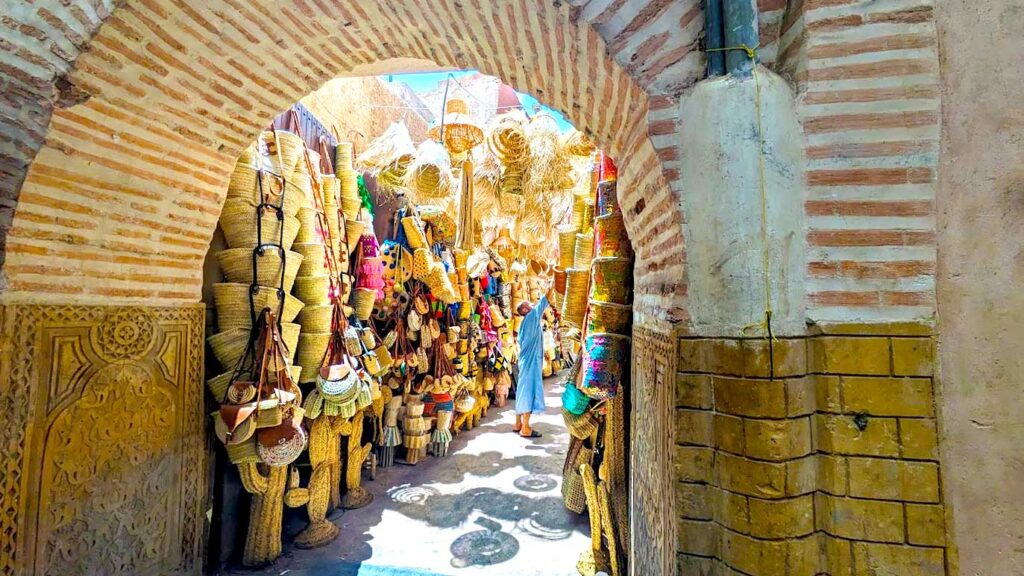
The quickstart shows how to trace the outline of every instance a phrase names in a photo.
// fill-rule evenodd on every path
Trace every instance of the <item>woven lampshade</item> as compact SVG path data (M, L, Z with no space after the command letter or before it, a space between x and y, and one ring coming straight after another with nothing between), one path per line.
M428 136L434 140L442 142L446 149L453 154L461 154L470 150L484 141L484 131L474 123L464 100L454 98L447 101L443 122L428 130Z

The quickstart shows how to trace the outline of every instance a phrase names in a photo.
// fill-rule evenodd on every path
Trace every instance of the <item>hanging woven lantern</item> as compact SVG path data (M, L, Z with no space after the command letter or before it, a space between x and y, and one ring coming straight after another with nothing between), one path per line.
M463 100L453 98L447 102L442 122L429 130L428 136L437 141L442 142L447 150L453 154L461 154L470 150L484 141L484 134L482 129L474 123L467 106Z

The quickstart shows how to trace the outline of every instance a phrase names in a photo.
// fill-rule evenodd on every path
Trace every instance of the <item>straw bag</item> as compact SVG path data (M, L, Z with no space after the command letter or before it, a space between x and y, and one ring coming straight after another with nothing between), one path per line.
M592 262L592 276L590 290L590 298L597 302L625 305L630 303L632 299L632 271L630 259L625 258L603 258L595 258Z
M562 268L572 268L574 264L576 240L578 228L561 229L558 233L559 239L559 266Z
M424 229L417 216L411 215L402 218L401 223L407 241L410 247L414 250L422 248L429 248L425 234Z
M587 319L587 333L605 333L627 335L631 334L632 306L601 302L591 300Z
M248 248L233 248L221 251L217 254L217 258L228 282L249 284L254 283L258 285L276 288L281 287L285 293L290 292L304 257L296 252L286 252L283 270L284 275L282 280L282 251L275 248L265 250L261 253Z
M294 295L308 306L313 306L328 305L330 302L330 291L331 277L327 274L321 274L314 276L296 277L294 284Z
M571 442L563 472L562 494L565 506L569 510L579 514L586 510L586 496L583 479L579 471L581 465L591 465L593 458L593 450L584 446L582 440L574 438Z
M580 391L591 398L600 399L610 399L616 396L623 377L627 374L630 355L630 340L628 336L614 334L588 333L579 361L580 367Z
M377 296L377 290L369 288L356 288L352 294L352 305L355 315L359 320L366 321L370 318Z
M588 410L579 415L573 413L564 408L561 411L566 426L570 433L574 438L583 439L589 438L598 427L598 420L593 411Z
M358 389L361 383L357 373L349 364L340 363L320 368L316 380L316 389L326 401L336 403L345 403L353 401L359 393Z
M578 269L589 268L593 258L594 242L594 232L580 233L576 235L576 240L574 254L574 262L573 266Z
M397 242L388 240L384 242L381 248L381 252L384 266L384 276L386 280L390 280L395 284L401 284L406 282L412 277L413 255Z
M213 287L218 329L222 332L237 328L251 328L252 318L250 307L250 283L216 283ZM285 295L283 307L276 287L259 286L252 296L252 309L258 311L267 308L271 308L284 323L291 323L304 307L302 301L289 294Z
M570 381L566 383L561 399L563 407L568 412L575 415L580 415L584 413L590 402L590 397L580 391L577 387L574 382Z
M221 213L219 222L229 248L252 248L260 244L260 235L263 243L281 244L287 251L295 240L300 230L300 221L292 216L286 216L282 219L278 218L275 209L257 209L247 201L237 198L233 198L226 201Z
M286 466L297 460L306 447L307 436L301 424L302 420L302 409L295 406L280 425L269 428L261 429L257 435L257 450L261 460L266 464L272 466Z
M412 263L412 278L419 280L423 280L429 276L433 270L435 262L431 251L427 248L417 248L413 254Z

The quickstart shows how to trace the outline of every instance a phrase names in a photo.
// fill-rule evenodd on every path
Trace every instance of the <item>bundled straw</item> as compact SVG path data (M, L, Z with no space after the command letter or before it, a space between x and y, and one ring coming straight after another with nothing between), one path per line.
M416 148L405 124L401 122L394 122L357 157L355 165L362 169L372 171L378 171L383 169L405 155L412 156L416 154Z
M562 146L566 153L570 155L582 157L588 157L595 152L596 148L592 140L578 130L572 130L562 139Z

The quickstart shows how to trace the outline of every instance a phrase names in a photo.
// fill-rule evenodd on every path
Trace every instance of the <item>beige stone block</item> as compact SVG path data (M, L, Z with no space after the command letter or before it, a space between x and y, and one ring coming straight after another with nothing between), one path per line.
M745 455L744 423L742 418L716 413L714 416L714 446L719 449L736 454Z
M938 443L935 419L917 419L899 418L899 435L902 452L902 456L906 458L937 460L939 456L938 449Z
M937 503L939 499L939 488L938 465L930 462L918 462L871 458L852 457L848 459L850 487L850 495L855 497L927 503Z
M833 456L825 454L820 454L816 456L818 468L818 489L822 490L830 494L839 496L848 494L848 471L846 459L840 456Z
M868 417L864 430L858 429L853 415L841 415L819 414L814 417L816 421L815 438L818 450L834 454L881 456L895 457L899 455L899 445L896 419L890 418Z
M818 551L817 540L814 536L795 540L762 540L725 530L722 542L722 559L725 564L741 573L753 576L814 576L818 571Z
M932 376L934 372L934 346L932 338L892 338L893 373L900 376Z
M908 543L926 546L944 546L946 542L945 513L943 506L939 505L911 504L905 504L906 514Z
M852 545L850 541L836 538L827 534L820 534L819 539L822 563L822 571L829 576L850 576L853 572L853 558Z
M806 339L800 338L783 338L771 342L771 347L768 340L743 340L744 375L751 377L766 377L773 376L777 378L800 376L807 374L807 350Z
M864 413L877 416L894 416L927 417L934 415L934 400L932 392L932 383L931 379L911 378L891 378L851 377L842 377L844 411L850 413Z
M716 501L715 521L733 531L745 534L749 532L749 514L748 510L747 497L724 490L716 489L717 496Z
M811 534L814 530L814 501L812 495L808 494L796 498L780 500L767 500L751 497L747 501L749 520L749 532L751 536L768 539L778 539L800 537Z
M722 452L717 455L715 462L717 475L720 485L724 489L732 492L764 498L782 498L786 496L786 464L774 463L750 460Z
M744 362L742 345L742 341L737 339L715 339L711 341L711 347L708 360L709 371L715 374L742 376L744 372Z
M861 542L853 542L854 561L856 568L855 574L859 576L943 576L945 572L944 554L942 548L930 548Z
M710 375L677 373L676 386L675 406L680 408L711 409L713 405L711 379Z
M817 385L816 387L817 409L822 412L833 413L843 413L841 390L841 379L839 376L823 375L817 375L816 380Z
M710 521L680 520L678 530L679 551L683 553L714 557L719 555L722 527Z
M682 338L678 340L677 349L677 369L682 372L708 372L708 358L710 357L711 345L711 340L700 338Z
M714 558L696 556L685 554L679 554L677 564L678 575L697 576L721 576L721 565L720 561Z
M889 339L882 337L864 337L823 336L810 339L809 352L812 371L828 374L874 375L890 375L890 356Z
M685 482L702 482L707 483L711 482L713 471L714 454L711 448L687 446L675 446L675 467L677 480Z
M778 461L800 458L812 452L810 416L796 419L778 420L744 419L744 435L746 443L746 455L753 458Z
M716 376L712 378L715 407L717 411L740 416L778 418L787 416L785 385L784 380L759 380Z
M880 542L903 542L905 538L903 510L902 504L893 502L835 497L819 493L816 498L818 521L818 527L829 534L853 540L864 540Z
M676 410L675 417L675 440L677 444L708 446L712 446L713 438L713 425L714 415L711 411L693 410Z
M714 502L713 496L715 491L712 487L706 484L684 483L676 483L676 505L679 517L687 519L700 520L709 520L713 518Z
M786 389L786 403L787 405L786 416L790 418L813 414L817 411L816 380L817 376L811 375L802 377L786 379L785 383Z

